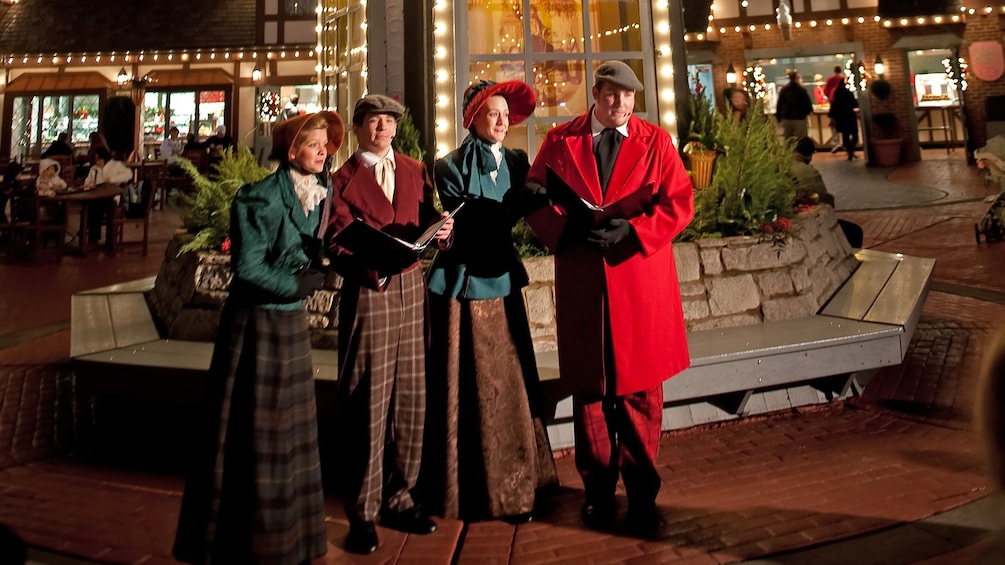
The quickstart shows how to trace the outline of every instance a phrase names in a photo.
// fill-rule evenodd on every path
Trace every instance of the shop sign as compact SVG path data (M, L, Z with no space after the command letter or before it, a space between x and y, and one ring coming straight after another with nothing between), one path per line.
M970 70L980 79L986 81L994 81L1001 77L1005 71L1005 55L1003 55L1003 47L999 41L980 41L971 44L969 50L970 57L969 66Z

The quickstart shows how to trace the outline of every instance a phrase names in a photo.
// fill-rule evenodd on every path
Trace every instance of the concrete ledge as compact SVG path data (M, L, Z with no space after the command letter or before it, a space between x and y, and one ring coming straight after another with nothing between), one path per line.
M664 429L674 429L844 398L865 386L857 377L877 368L902 362L927 293L934 260L863 250L855 255L862 265L817 315L753 325L688 332L691 367L664 383ZM153 278L78 293L72 299L71 356L81 377L82 391L193 402L202 396L202 379L210 364L213 343L161 339L146 303L146 295L153 287ZM560 380L557 351L538 352L537 356L549 433L554 448L573 446L572 399ZM316 378L321 381L337 381L337 353L331 350L313 349Z

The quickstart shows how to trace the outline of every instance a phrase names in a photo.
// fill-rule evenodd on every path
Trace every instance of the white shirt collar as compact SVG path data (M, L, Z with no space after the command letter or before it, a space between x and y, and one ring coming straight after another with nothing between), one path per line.
M599 135L606 127L597 118L595 112L596 107L594 106L590 114L591 120L591 128L592 136L595 137ZM627 121L626 123L614 129L620 133L624 137L628 137L628 132Z
M363 165L366 169L372 169L382 158L386 158L392 163L392 168L396 169L396 164L393 149L389 149L385 155L381 156L366 150L359 148L357 154Z

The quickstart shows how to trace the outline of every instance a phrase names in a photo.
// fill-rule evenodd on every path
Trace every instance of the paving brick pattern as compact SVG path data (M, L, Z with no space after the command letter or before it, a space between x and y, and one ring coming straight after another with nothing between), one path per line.
M499 521L467 524L442 519L439 530L431 536L409 536L380 528L381 548L369 557L350 556L340 550L348 527L337 496L327 499L329 537L335 548L330 560L340 563L490 564L728 563L821 544L917 520L983 497L989 492L979 438L972 425L976 372L989 338L1003 327L1004 305L945 292L932 292L904 363L877 372L862 395L849 402L795 410L666 434L662 442L658 468L665 482L657 502L666 522L657 541L641 540L622 527L608 533L586 530L579 517L582 487L571 456L556 459L563 491L543 502L536 520L518 527ZM69 451L76 437L88 431L91 419L89 403L74 401L72 373L53 361L52 350L68 343L65 330L0 350L0 518L34 546L102 563L173 564L169 554L183 484L178 474L86 462ZM1005 284L996 272L1005 257L1005 245L975 245L971 225L982 204L965 200L985 190L960 173L934 173L930 165L897 170L897 181L924 185L926 175L949 182L944 206L841 213L864 226L867 246L938 258L935 281L1002 291ZM944 557L951 560L980 554L980 548L966 548ZM93 287L95 280L82 276L65 286ZM0 298L0 312L25 308ZM78 275L88 270L70 258L70 268ZM619 516L623 518L626 500L619 490ZM138 264L128 267L131 275L144 269ZM17 331L36 327L22 320Z

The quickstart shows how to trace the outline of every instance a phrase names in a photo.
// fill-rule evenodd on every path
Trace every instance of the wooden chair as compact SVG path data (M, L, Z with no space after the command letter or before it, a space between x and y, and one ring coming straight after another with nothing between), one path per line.
M163 209L167 198L166 170L167 170L166 162L158 160L149 160L143 161L139 173L139 178L144 179L150 186L150 194L155 199L154 206Z
M208 170L208 154L205 150L199 149L195 149L191 150L187 150L183 154L184 157L196 165L197 170L202 174L206 174Z
M44 245L46 236L53 236L57 262L62 259L64 241L67 229L67 212L65 203L36 196L34 189L20 189L11 194L11 205L13 228L13 245L16 252L24 251L32 264L36 259L40 250Z
M76 168L73 162L72 156L68 155L54 155L49 158L59 163L60 169L59 176L66 182L68 187L74 185L75 171Z
M119 204L112 213L111 228L108 238L110 255L115 256L117 252L117 248L125 243L125 232L127 226L142 228L142 239L131 243L142 243L142 253L145 257L148 252L149 224L151 210L153 206L153 195L150 182L140 178L140 202L128 203L128 194L123 194ZM133 213L138 208L142 213Z

